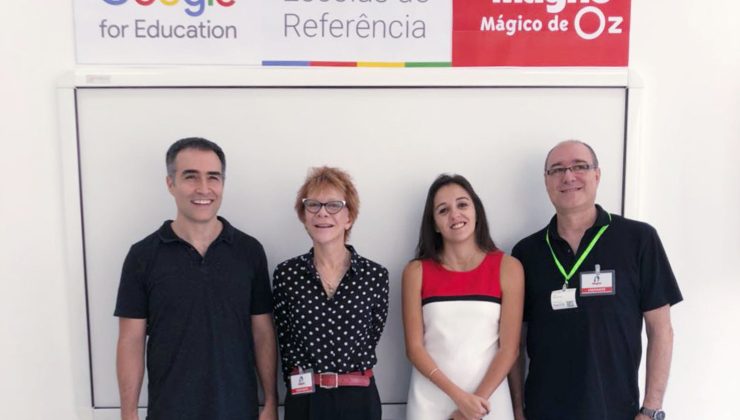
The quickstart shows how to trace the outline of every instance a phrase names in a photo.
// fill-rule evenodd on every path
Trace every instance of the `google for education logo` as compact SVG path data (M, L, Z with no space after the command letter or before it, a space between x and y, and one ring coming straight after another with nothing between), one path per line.
M132 0L137 4L141 6L150 6L155 3L160 3L165 6L177 6L181 1L186 4L184 12L191 17L197 17L203 14L207 6L212 6L216 5L224 7L229 7L233 6L236 0ZM107 4L115 6L119 6L125 4L128 0L102 0Z

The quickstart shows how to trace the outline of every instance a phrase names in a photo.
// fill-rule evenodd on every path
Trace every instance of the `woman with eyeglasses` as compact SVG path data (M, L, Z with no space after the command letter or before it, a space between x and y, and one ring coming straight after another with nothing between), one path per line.
M309 252L281 263L275 269L273 280L274 314L276 321L282 366L286 385L285 420L308 419L338 419L381 420L381 405L372 370L377 361L375 349L384 328L387 316L389 284L388 271L382 266L361 256L346 242L358 214L359 197L349 175L340 169L325 166L312 169L298 192L294 209L314 244Z
M496 420L509 420L514 418L511 399L506 378L518 355L523 306L524 285L523 270L520 262L497 249L490 235L485 212L481 201L468 181L460 175L440 175L429 188L423 213L415 259L408 264L403 275L403 316L407 354L414 367L412 374L407 406L407 420L485 419Z

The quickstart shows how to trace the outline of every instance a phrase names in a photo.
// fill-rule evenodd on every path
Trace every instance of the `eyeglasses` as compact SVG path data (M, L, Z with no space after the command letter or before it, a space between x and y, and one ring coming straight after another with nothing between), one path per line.
M569 169L573 174L583 174L588 171L597 168L597 166L584 163L579 164L575 164L568 167L556 167L545 170L546 175L551 176L564 176Z
M338 200L330 201L323 203L313 199L303 198L302 202L304 209L311 213L316 214L324 207L329 214L335 214L341 211L345 206L346 202L342 200Z

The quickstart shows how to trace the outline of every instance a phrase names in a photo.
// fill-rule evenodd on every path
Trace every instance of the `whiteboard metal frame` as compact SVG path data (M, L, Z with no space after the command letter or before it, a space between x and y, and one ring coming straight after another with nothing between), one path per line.
M118 418L118 409L93 408L93 394L83 235L75 92L77 88L230 87L424 87L430 88L445 87L621 87L626 89L623 176L623 216L639 219L641 213L639 180L643 165L641 153L644 91L642 79L636 71L625 68L422 68L278 68L187 66L110 67L104 66L80 66L59 78L57 85L58 123L61 159L64 213L63 217L66 260L66 277L69 311L75 403L79 420ZM390 419L402 419L403 408L392 407L383 416Z
M410 87L415 86L459 87L464 86L515 87L629 87L630 72L623 68L412 68L274 67L209 67L205 66L149 67L112 67L86 66L64 76L59 81L60 88L93 87L182 87L189 86L212 87L235 87L292 86L296 87L351 86L357 87L384 86Z

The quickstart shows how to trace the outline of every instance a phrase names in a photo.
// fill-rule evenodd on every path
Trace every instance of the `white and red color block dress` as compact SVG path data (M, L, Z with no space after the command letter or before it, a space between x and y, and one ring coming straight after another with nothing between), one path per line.
M468 392L473 392L482 380L499 347L499 323L501 308L500 266L504 254L498 250L487 254L479 266L470 271L458 272L448 270L434 260L422 260L422 308L424 327L424 346L439 368L457 385ZM440 389L414 368L412 373L407 405L407 420L447 420L456 409L455 403ZM507 380L505 379L490 397L491 413L483 418L489 420L510 420L514 418Z

